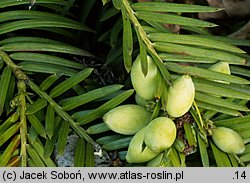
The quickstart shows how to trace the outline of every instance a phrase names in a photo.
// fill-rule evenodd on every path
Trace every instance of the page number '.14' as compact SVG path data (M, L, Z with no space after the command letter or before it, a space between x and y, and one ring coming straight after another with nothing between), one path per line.
M246 172L244 171L240 172L242 171L236 171L235 174L236 175L232 178L237 180L240 179L246 179Z

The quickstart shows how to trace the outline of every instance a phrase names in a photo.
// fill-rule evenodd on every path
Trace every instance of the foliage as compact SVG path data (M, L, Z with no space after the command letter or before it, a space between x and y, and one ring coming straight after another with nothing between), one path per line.
M1 87L0 95L1 97L0 107L1 121L1 166L16 166L20 164L22 166L57 166L53 161L53 150L57 144L58 155L63 154L67 141L67 137L73 131L78 134L80 147L87 142L84 148L77 148L76 155L80 162L76 162L76 166L92 166L94 161L93 156L93 148L100 149L99 145L87 134L83 128L77 121L82 115L77 118L72 117L75 113L85 109L89 109L89 103L119 91L123 86L116 84L99 88L98 85L91 87L91 79L85 81L93 72L93 68L89 68L75 60L74 57L95 57L87 51L65 42L73 42L72 37L80 31L94 32L90 28L79 22L66 17L69 9L74 3L73 1L62 1L58 0L52 1L37 1L31 10L27 10L30 1L1 1L0 5L5 11L0 14L1 20L1 34L6 38L1 40ZM131 91L125 91L109 102L113 102L111 107L117 105L131 95ZM102 111L91 113L89 122L95 119L110 109L107 107L102 107ZM10 11L8 7L13 7ZM78 106L82 107L75 110ZM108 100L104 98L103 101Z
M199 166L245 166L249 159L249 109L246 105L250 99L249 62L249 55L237 46L250 46L249 40L240 40L223 36L219 37L211 34L206 30L216 24L192 18L190 14L198 12L213 12L219 9L203 6L162 3L135 3L125 0L102 1L104 6L100 6L97 1L90 1L86 0L82 3L72 0L38 0L32 3L27 0L19 1L1 0L0 27L0 144L0 166L57 166L53 152L57 151L59 155L63 155L69 134L75 134L79 136L76 149L74 166L94 166L94 151L100 151L107 157L106 151L118 151L119 158L124 160L127 148L132 137L116 134L106 127L100 119L107 112L124 102L134 102L133 97L134 91L131 87L128 76L134 59L139 54L142 60L149 54L158 67L168 86L182 74L187 74L193 77L196 91L195 101L186 119L192 118L195 122L182 124L178 130L185 136L181 139L177 139L173 147L164 153L161 166L196 166L191 159L195 159ZM241 155L227 154L219 150L213 143L210 137L210 131L212 126L224 126L232 128L242 136L246 145L246 151ZM215 72L206 68L219 61L230 63L232 75ZM157 100L146 105L153 110L152 118L159 115L160 104ZM97 18L88 19L94 6L99 7ZM180 25L180 34L172 33L169 24ZM147 62L142 62L142 71L147 75ZM80 13L71 13L76 4L81 6L77 7ZM181 124L185 118L174 119ZM95 49L96 44L100 47L101 51ZM98 64L90 64L93 59ZM109 30L106 25L113 25ZM83 44L79 39L86 40ZM107 75L115 74L113 78ZM225 81L219 83L215 80Z

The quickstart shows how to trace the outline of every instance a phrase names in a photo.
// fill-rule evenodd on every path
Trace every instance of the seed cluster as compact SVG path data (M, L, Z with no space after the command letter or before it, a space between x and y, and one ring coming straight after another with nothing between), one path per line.
M147 62L147 73L143 72L142 65L139 55L132 66L131 73L131 78L132 84L136 92L135 99L137 105L133 104L122 105L113 109L104 115L103 120L111 130L124 135L134 135L129 145L126 155L127 162L132 163L141 163L148 162L149 165L156 161L160 164L166 156L161 154L169 151L177 149L181 154L188 155L196 151L197 142L196 135L194 119L189 111L194 101L195 91L195 87L191 77L188 75L183 75L174 80L172 85L170 86L166 83L152 58L148 56L143 62ZM245 148L241 137L233 130L222 127L212 128L212 138L216 145L224 152L237 154L243 152ZM227 63L219 62L208 69L229 74L231 74ZM215 81L219 83L224 81Z

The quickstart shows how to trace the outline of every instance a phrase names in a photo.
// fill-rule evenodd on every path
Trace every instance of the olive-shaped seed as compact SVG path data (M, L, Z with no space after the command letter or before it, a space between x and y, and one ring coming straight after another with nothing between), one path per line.
M164 117L158 117L150 122L147 126L146 129L145 140L144 138L145 143L147 146L148 147L155 152L161 152L171 147L175 140L176 136L176 127L174 123L170 118Z
M159 167L163 165L161 165L164 155L163 151L162 153L159 154L154 158L147 162L147 167Z
M229 65L227 62L221 62L223 61L219 62L215 64L214 64L208 68L210 70L226 74L230 75L231 73ZM213 80L217 82L229 84L229 82L218 80Z
M107 126L112 130L118 133L126 135L132 135L134 134L142 128L147 125L150 119L151 113L146 110L146 108L138 105L130 104L126 104L128 105L123 105L115 108L106 113L103 117L103 119Z
M137 104L141 106L144 106L145 107L147 103L147 100L146 100L140 96L136 93L135 95L135 99L136 103Z
M209 69L214 71L226 74L229 74L230 76L231 71L230 73L230 68L228 63L226 62L221 62L223 61L219 62L215 64L213 64L213 65L209 67Z
M227 153L239 154L243 152L245 150L245 146L243 141L240 135L235 131L229 128L223 127L216 127L213 131L212 139L217 146L218 147L223 151Z
M138 95L146 100L152 100L156 97L159 97L159 89L161 84L162 78L161 74L158 69L157 66L151 58L152 57L147 56L148 70L146 77L142 71L141 64L141 60L139 56L138 56L136 60L134 62L131 69L131 81L133 86L135 90Z
M146 129L146 127L145 127L138 131L132 139L129 145L128 152L127 150L126 158L127 162L132 163L141 163L146 162L152 159L158 155L160 153L157 153L153 151L146 146L145 146L144 142L144 138Z
M173 82L173 85L169 87L168 94L166 110L170 116L171 115L173 117L179 117L185 114L189 110L193 103L195 94L195 88L193 83L191 77L187 75L184 75L182 76Z

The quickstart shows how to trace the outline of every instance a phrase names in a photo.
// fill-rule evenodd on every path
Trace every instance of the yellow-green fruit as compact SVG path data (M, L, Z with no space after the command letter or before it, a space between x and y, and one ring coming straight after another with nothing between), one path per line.
M159 167L163 165L161 165L162 163L163 158L164 154L164 153L161 153L159 154L154 158L149 161L148 160L147 167Z
M230 75L231 74L229 64L226 62L219 62L215 64L214 64L208 68L211 70L222 73ZM224 83L228 83L229 85L229 82L222 81L218 80L214 80L214 81Z
M150 149L146 146L145 146L144 142L144 138L146 129L146 127L145 127L138 131L132 139L129 145L128 152L127 150L126 158L127 162L132 163L141 163L146 162L152 159L158 155L159 154L155 152Z
M195 88L193 83L191 77L187 75L184 75L182 76L173 82L173 85L169 87L168 94L166 111L173 117L179 117L185 114L190 108L191 107L194 100L195 92Z
M228 63L226 62L219 62L215 64L213 64L213 65L209 67L209 69L214 71L226 74L230 74L230 68Z
M134 62L131 69L131 81L133 86L135 90L138 95L146 100L151 100L155 98L155 97L159 97L159 90L162 79L161 73L159 71L156 64L154 62L149 56L147 56L148 70L148 72L146 76L146 78L142 71L141 66L141 61L139 55L136 60Z
M148 147L155 152L160 152L165 150L171 147L175 140L176 136L176 127L174 123L170 118L164 117L158 117L150 122L147 126L146 129L145 139L144 140L147 147Z
M239 134L233 130L229 128L223 127L216 127L213 132L212 138L215 144L223 151L227 153L239 154L243 152L244 152L245 148L244 142Z
M146 101L145 99L141 97L136 93L135 98L136 103L141 106L144 106L145 107L147 103L147 99Z
M146 110L146 108L141 106L132 104L127 104L129 105L123 105L115 108L111 110L102 117L104 121L110 129L118 133L126 135L132 135L134 134L142 128L147 125L150 119L151 113Z

